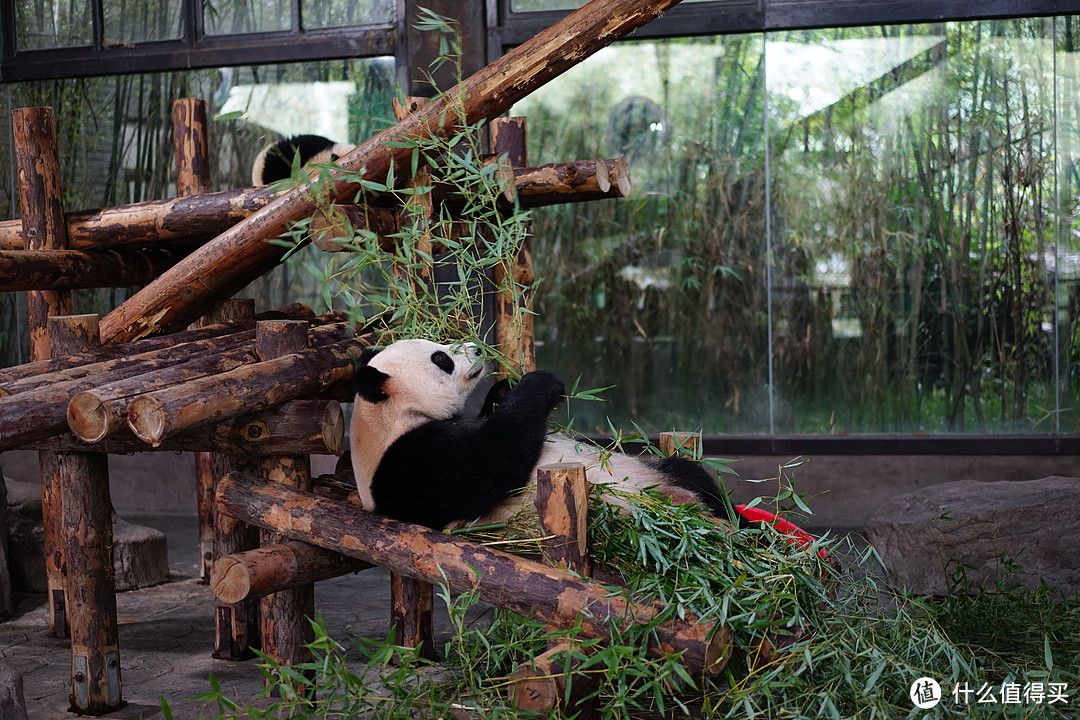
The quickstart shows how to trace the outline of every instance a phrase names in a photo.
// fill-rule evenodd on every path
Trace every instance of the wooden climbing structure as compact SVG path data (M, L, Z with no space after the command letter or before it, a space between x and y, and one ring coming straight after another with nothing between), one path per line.
M588 572L583 546L584 480L576 468L547 468L538 495L552 508L548 564L530 561L358 510L350 485L335 477L311 478L310 454L341 454L345 427L340 401L349 401L353 358L372 339L334 313L318 315L299 305L258 313L250 302L231 299L234 293L279 263L285 251L265 240L279 236L295 221L311 216L319 246L336 252L346 222L389 238L399 229L401 208L376 197L363 206L350 203L358 186L336 174L328 197L315 198L304 182L280 192L268 187L209 193L205 105L184 99L174 109L179 198L67 214L63 211L51 108L27 108L13 112L21 201L21 219L0 223L0 289L28 291L32 362L0 371L0 449L35 448L40 451L51 631L72 643L72 711L100 715L124 704L111 553L108 453L195 451L203 574L217 594L215 656L243 660L254 646L285 664L303 661L313 603L312 582L378 564L393 571L393 617L402 643L431 649L431 581L447 581L454 590L475 589L485 600L562 625L582 621L586 634L604 635L610 623L648 622L661 608L613 596L598 584L551 565ZM398 108L398 124L373 137L339 162L345 170L379 182L393 166L405 178L409 151L395 140L456 132L459 122L489 121L491 153L504 158L505 202L528 207L626 196L630 173L621 158L527 166L523 119L497 117L532 91L596 50L653 19L678 0L596 0L436 99ZM696 674L717 672L727 660L731 631L686 617L657 628L657 651L683 650L686 666ZM534 365L531 330L518 298L508 294L497 302L497 340L527 370ZM72 315L70 289L134 284L146 286L106 317ZM518 673L515 696L522 707L561 702L542 657ZM528 285L532 274L529 247L522 247L511 273L518 284ZM457 200L436 185L423 201L429 211Z

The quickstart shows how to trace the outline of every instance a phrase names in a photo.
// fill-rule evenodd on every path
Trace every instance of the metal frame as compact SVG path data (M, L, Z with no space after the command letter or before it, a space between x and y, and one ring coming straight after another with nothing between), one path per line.
M102 0L90 0L93 29L91 46L17 52L15 33L15 3L21 0L0 0L0 47L0 83L131 73L186 70L199 68L312 61L352 57L393 56L397 51L400 23L395 23L314 30L301 30L299 0L292 1L291 29L287 31L233 35L205 36L201 13L201 0L182 0L182 39L144 42L128 47L104 47Z

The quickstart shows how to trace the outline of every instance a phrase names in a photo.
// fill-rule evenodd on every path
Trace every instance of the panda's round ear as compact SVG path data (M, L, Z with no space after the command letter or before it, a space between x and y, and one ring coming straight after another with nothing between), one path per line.
M353 385L356 395L373 404L381 402L389 397L383 389L383 385L390 376L369 365L365 364L357 368L353 376Z

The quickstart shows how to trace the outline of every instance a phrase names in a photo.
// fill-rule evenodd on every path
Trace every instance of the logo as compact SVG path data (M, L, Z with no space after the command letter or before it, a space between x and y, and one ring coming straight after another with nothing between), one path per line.
M912 685L909 694L910 699L915 706L921 709L930 709L938 705L942 698L940 684L935 680L928 677L923 677L916 680Z

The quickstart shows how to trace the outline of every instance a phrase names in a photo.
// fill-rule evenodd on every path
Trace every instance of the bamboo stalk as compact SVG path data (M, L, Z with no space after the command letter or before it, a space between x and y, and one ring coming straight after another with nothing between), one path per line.
M475 591L485 601L565 628L578 624L583 637L607 638L612 624L622 628L651 622L666 609L660 603L635 603L601 585L537 563L424 528L358 510L348 505L286 488L268 486L258 478L244 473L232 473L218 483L217 497L218 511L292 538L377 564L409 577L446 584L455 592ZM731 629L688 616L657 624L650 645L652 653L682 652L681 660L692 675L714 675L722 669L729 656Z
M338 162L343 171L355 174L347 180L335 171L333 185L319 194L331 202L354 196L360 188L356 176L368 181L383 181L391 167L405 177L413 149L400 141L423 136L445 137L459 130L461 123L471 123L498 116L522 98L603 47L655 19L679 0L594 0L468 78L441 97L431 100L398 124L370 138ZM176 329L197 317L216 299L229 296L280 262L286 249L264 242L285 233L291 223L311 215L319 204L305 181L276 197L269 205L207 243L128 300L102 320L101 331L105 344L123 343L162 330Z

